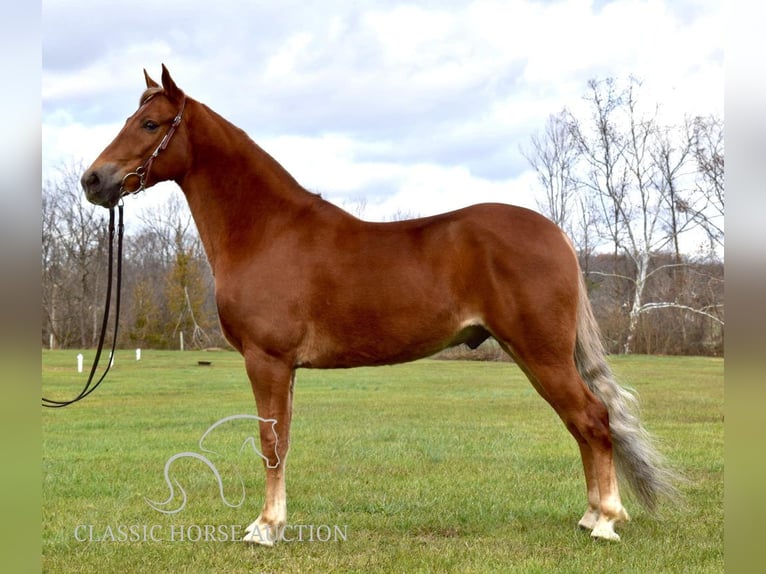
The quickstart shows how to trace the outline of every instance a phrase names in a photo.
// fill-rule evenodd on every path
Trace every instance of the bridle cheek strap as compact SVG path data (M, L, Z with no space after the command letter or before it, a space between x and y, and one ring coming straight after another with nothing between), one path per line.
M182 120L186 102L186 97L184 94L180 110L173 120L169 129L154 151L145 162L134 171L125 175L122 180L120 190L120 197L145 190L146 180L150 171L153 162L160 153L166 149ZM126 181L132 177L137 177L140 185L134 190L130 190L126 188Z

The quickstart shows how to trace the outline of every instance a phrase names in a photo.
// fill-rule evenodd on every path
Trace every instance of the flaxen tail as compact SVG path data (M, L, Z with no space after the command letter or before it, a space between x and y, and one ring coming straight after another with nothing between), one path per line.
M679 480L678 475L667 466L664 459L655 447L651 437L641 424L637 414L638 404L636 397L617 383L607 362L599 328L592 311L585 284L581 277L578 311L575 360L578 371L590 389L604 404L608 409L614 460L619 480L626 482L645 508L654 514L661 498L679 499L680 495L674 484Z

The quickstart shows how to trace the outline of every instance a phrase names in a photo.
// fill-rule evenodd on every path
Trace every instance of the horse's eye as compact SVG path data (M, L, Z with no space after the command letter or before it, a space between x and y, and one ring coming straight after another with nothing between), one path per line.
M159 128L159 124L151 120L146 120L143 124L143 128L148 131L150 132L154 132L155 131Z

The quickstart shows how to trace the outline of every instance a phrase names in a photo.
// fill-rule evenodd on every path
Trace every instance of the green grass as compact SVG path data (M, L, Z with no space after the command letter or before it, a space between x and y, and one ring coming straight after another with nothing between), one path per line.
M648 516L629 495L622 495L634 520L618 529L624 541L618 544L593 541L575 526L585 507L584 484L576 445L557 418L513 364L426 360L400 366L338 371L299 371L296 387L292 445L288 467L288 520L291 525L339 526L346 540L281 543L270 549L221 540L255 520L262 503L264 480L260 458L236 451L248 430L238 422L219 437L215 450L226 455L216 460L229 501L240 499L237 468L244 468L245 503L240 509L224 506L211 473L200 461L177 460L174 472L189 495L185 509L176 515L162 515L147 505L145 496L159 502L169 497L162 470L169 456L186 451L199 451L198 439L211 424L226 416L256 412L240 356L229 352L144 352L140 363L126 350L117 353L115 367L101 387L85 401L64 409L43 409L43 568L44 572L363 572L694 572L723 572L723 360L710 358L614 357L611 362L621 381L640 392L643 419L660 440L667 455L686 476L684 508L667 508L661 520ZM75 351L43 352L43 386L46 396L61 398L76 395L85 377L75 371ZM204 540L204 525L223 528ZM140 530L155 527L156 541ZM197 366L197 360L212 360L210 367ZM118 528L138 528L122 537Z

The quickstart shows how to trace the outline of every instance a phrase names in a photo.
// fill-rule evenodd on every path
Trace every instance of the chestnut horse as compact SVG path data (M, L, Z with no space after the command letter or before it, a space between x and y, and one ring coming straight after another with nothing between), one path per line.
M474 348L490 336L514 359L543 398L554 408L579 446L587 488L587 509L578 524L597 538L620 540L614 525L629 519L618 492L617 472L628 483L644 506L653 511L661 495L674 494L671 476L634 413L634 396L616 383L607 363L574 249L562 231L549 220L530 210L505 204L481 204L436 216L389 223L364 222L301 187L293 177L241 130L178 88L163 64L161 86L144 73L147 87L140 99L140 107L82 177L86 197L95 204L112 208L124 196L166 180L174 180L185 194L215 277L215 295L222 329L229 342L243 355L260 418L277 421L275 434L271 424L260 422L260 441L267 459L264 509L246 531L245 541L271 545L286 522L285 465L289 448L294 378L297 368L340 368L411 361L461 343Z

